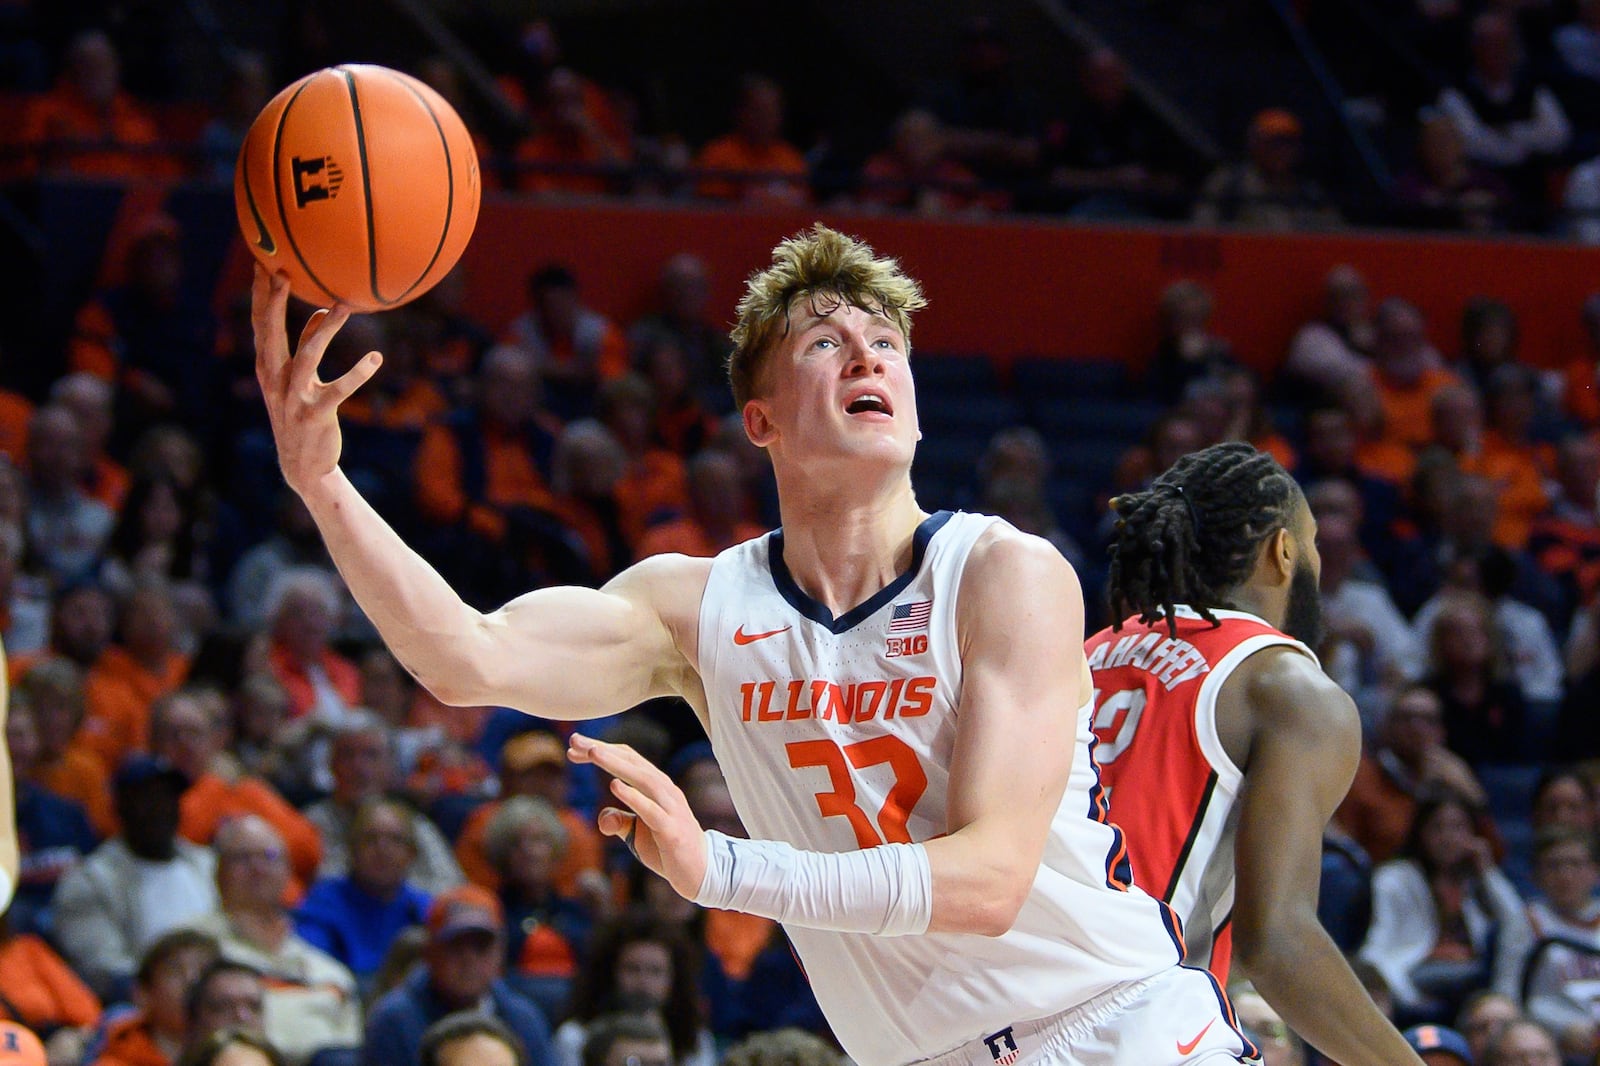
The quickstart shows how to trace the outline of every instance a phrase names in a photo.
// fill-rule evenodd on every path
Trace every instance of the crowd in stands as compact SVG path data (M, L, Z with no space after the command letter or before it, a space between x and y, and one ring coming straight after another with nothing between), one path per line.
M777 205L816 204L945 216L1020 211L1096 219L1155 218L1278 230L1330 230L1354 223L1473 231L1518 230L1600 241L1600 6L1588 0L1412 0L1418 16L1401 20L1433 64L1442 87L1425 105L1387 116L1397 129L1375 192L1346 175L1334 186L1307 172L1305 116L1272 104L1258 109L1241 133L1215 131L1225 143L1220 163L1206 161L1133 87L1126 61L1106 47L1076 55L1077 84L1067 98L1043 100L1026 85L1004 33L985 16L960 23L944 46L954 60L910 98L864 152L845 149L823 129L813 139L789 128L785 85L759 73L743 76L726 99L723 132L697 140L643 119L634 90L588 77L565 61L555 27L543 20L506 30L521 45L487 60L495 79L487 87L441 56L419 58L410 69L454 104L472 129L487 186L538 196L611 196ZM200 178L228 182L243 134L266 100L297 71L275 71L266 57L243 50L228 55L225 81L208 101L142 100L123 87L118 46L105 32L86 30L66 42L56 57L35 46L28 63L0 61L0 85L13 115L0 125L0 177Z
M16 769L24 858L18 899L0 927L0 1012L41 1032L56 1063L150 1066L216 1061L229 1047L271 1063L525 1062L577 1066L833 1063L824 1023L780 931L763 919L693 907L594 827L609 782L564 758L566 727L500 708L446 708L412 682L350 600L299 500L282 488L256 387L248 319L236 305L220 317L184 261L176 222L144 217L75 318L58 377L38 396L0 392L0 621L12 689L6 739ZM1578 308L1591 343L1554 370L1521 361L1516 314L1490 294L1474 298L1459 322L1429 321L1399 292L1371 293L1358 270L1339 266L1327 276L1325 310L1296 333L1274 380L1262 382L1212 328L1213 295L1193 280L1172 285L1154 308L1163 338L1114 403L1159 403L1148 430L1077 513L1055 492L1051 449L1036 425L1004 426L950 497L923 503L987 509L1051 540L1084 570L1092 625L1108 623L1095 588L1108 497L1143 486L1181 454L1223 440L1250 440L1296 473L1318 522L1327 634L1317 653L1361 708L1369 750L1325 842L1322 918L1399 1022L1455 1027L1477 1064L1595 1062L1600 1048L1600 860L1600 293ZM388 519L472 602L485 607L554 581L597 585L633 561L666 550L707 556L778 524L770 472L745 436L720 374L727 343L700 259L665 249L653 310L634 323L614 323L590 307L583 280L558 263L532 271L520 315L483 323L464 312L459 274L403 310L350 321L326 357L330 374L382 349L384 369L344 410L345 470ZM1134 187L1167 187L1176 173L1130 161L1161 135L1117 116L1126 75L1113 55L1086 62L1082 111L1057 144L1030 141L999 94L954 95L901 118L860 195L921 212L1000 208L989 173L1046 165L1060 196L1099 196L1102 166ZM116 54L102 34L74 39L60 86L28 103L33 166L129 177L200 163L166 154L151 119L116 87ZM691 191L672 177L697 156L663 138L630 178L659 192L801 203L811 196L806 157L782 143L782 90L757 77L743 84L733 133L704 147ZM525 105L546 116L516 156L573 167L505 168L499 180L532 193L642 191L607 169L619 155L646 156L598 86L557 65ZM741 833L726 786L687 707L666 700L592 726L669 770L704 826ZM1203 211L1270 210L1260 225L1335 225L1337 203L1301 182L1292 196L1257 199L1294 173L1298 119L1273 109L1251 125L1251 162L1204 183ZM217 176L271 81L261 64L240 63L226 106L201 140ZM1308 1054L1246 987L1238 1011L1278 1066ZM1464 137L1444 100L1431 122L1443 160ZM1497 28L1473 52L1492 77Z

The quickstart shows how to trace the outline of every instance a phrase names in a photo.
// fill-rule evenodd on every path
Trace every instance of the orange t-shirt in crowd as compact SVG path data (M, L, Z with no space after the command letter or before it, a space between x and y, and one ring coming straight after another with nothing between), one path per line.
M1417 449L1433 442L1432 400L1438 391L1461 381L1455 374L1441 368L1429 368L1413 384L1400 384L1380 372L1375 376L1384 414L1384 434L1387 439Z
M630 355L626 337L614 323L607 321L604 326L598 348L594 355L595 375L600 382L613 380L628 372L630 365ZM551 338L547 336L544 340L546 357L551 365L565 367L572 366L577 358L570 337Z
M505 534L505 520L498 510L522 507L550 509L554 500L535 460L520 435L512 435L484 426L485 481L484 500L469 500L462 479L463 457L453 428L436 424L425 432L413 466L418 508L425 519L444 526L466 519L473 531L496 541Z
M770 942L777 923L764 917L736 911L710 909L705 912L704 939L706 948L717 960L725 974L732 980L741 981L749 977L756 959Z
M290 864L298 884L295 888L296 899L315 877L322 858L322 844L319 830L265 782L255 777L243 776L231 782L214 773L206 773L193 782L181 799L179 832L184 838L196 844L210 845L218 829L226 820L248 814L257 815L270 824L284 840Z
M170 652L161 666L153 672L141 665L124 648L114 645L107 648L89 672L85 682L85 701L87 712L80 735L87 746L100 756L106 767L113 771L128 753L148 749L149 707L158 698L178 688L188 676L190 659L178 652Z
M355 424L393 430L421 430L449 412L449 403L437 385L426 378L417 377L396 395L376 390L369 395L366 391L359 392L340 406L340 418Z
M113 178L168 177L179 175L180 169L169 156L152 150L160 140L157 126L145 111L126 94L118 94L106 111L96 110L70 89L61 88L31 99L25 105L21 139L26 150L37 154L37 168L46 172L63 171L85 176Z
M566 193L582 195L602 195L609 191L611 179L601 168L607 165L626 166L626 155L614 149L608 152L606 147L590 139L574 140L546 131L523 140L516 148L516 187L522 191L541 193ZM550 170L538 169L541 165L555 168ZM560 169L568 166L575 168L571 172Z
M111 796L110 775L100 756L76 738L53 764L39 766L36 776L37 783L57 795L80 804L84 809L95 832L105 839L115 835L118 824Z
M1506 442L1495 433L1488 432L1477 455L1457 456L1461 472L1483 477L1499 486L1499 508L1492 536L1496 544L1509 549L1519 549L1526 545L1534 523L1548 508L1549 502L1538 467L1531 450L1517 447Z
M47 1030L62 1026L87 1027L95 1025L101 1017L101 1004L95 995L60 956L40 937L22 934L0 942L0 990L15 1014L0 1004L0 1018L16 1021L36 1030Z
M806 182L808 167L802 154L786 142L778 139L765 145L754 145L734 133L709 142L695 159L695 166L703 170L725 172L703 177L696 188L699 196L716 199L775 200L791 203L804 203L810 199Z
M1287 470L1294 470L1298 464L1298 457L1296 451L1286 438L1274 431L1249 442L1259 450L1268 453L1282 466Z
M553 876L557 893L577 897L579 876L587 870L601 871L603 862L602 842L598 831L581 814L565 806L557 812L568 835L567 846ZM488 824L499 809L501 802L495 801L482 806L472 813L463 826L455 848L456 857L468 879L491 891L499 892L500 878L487 856L485 844Z
M305 669L293 659L284 647L274 642L269 651L269 664L275 678L285 690L289 698L289 713L292 718L300 718L316 704L316 690ZM330 685L348 708L360 705L361 678L359 669L347 659L332 650L324 650L320 664Z
M1359 444L1355 456L1356 467L1362 474L1404 488L1408 487L1416 468L1416 453L1408 446L1386 439L1380 439Z
M682 514L688 510L688 492L686 467L681 457L664 449L652 448L631 463L628 470L614 487L613 494L618 506L619 522L624 537L638 555L638 548L649 526Z
M743 522L737 524L725 540L713 539L703 526L693 518L683 517L648 529L640 541L638 553L640 559L661 554L676 553L694 557L709 558L734 545L762 535L766 530L755 523Z
M8 390L0 390L0 452L11 459L13 465L21 469L26 469L26 451L28 426L34 411L34 405L24 397Z
M1364 754L1347 795L1336 811L1334 819L1367 853L1375 865L1394 856L1406 840L1417 808L1415 797L1384 773L1376 759Z
M112 1023L108 1029L102 1053L90 1066L172 1066L172 1061L158 1046L151 1032L149 1024L142 1012L135 1012Z

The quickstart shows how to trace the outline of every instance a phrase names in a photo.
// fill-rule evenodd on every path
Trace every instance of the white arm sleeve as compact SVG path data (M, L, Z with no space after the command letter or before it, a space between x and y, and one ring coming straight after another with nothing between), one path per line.
M13 898L15 886L11 878L4 869L0 869L0 914L4 914Z
M889 936L924 934L932 918L931 871L925 849L919 844L888 844L863 850L833 854L799 850L783 842L734 839L711 830L705 832L708 869L693 902L704 907L741 911L808 928Z

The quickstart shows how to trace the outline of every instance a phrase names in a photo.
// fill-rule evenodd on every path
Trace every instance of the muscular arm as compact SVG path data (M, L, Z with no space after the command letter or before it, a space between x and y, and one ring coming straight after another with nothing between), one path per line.
M678 694L703 704L692 670L696 619L709 561L674 556L650 560L618 576L603 589L558 588L535 591L488 615L466 605L430 565L409 548L355 489L338 466L342 444L336 408L377 372L382 358L371 352L337 380L324 383L317 374L321 356L348 314L344 308L314 313L291 358L285 327L288 281L257 268L252 296L257 371L285 479L304 500L347 586L400 662L439 699L455 705L506 705L551 718L578 719L612 714L655 695Z
M1360 755L1360 721L1354 703L1305 656L1286 648L1271 648L1254 655L1226 685L1219 701L1219 715L1250 722L1251 740L1241 797L1236 852L1235 950L1239 964L1288 1025L1320 1051L1347 1066L1390 1066L1421 1061L1373 1003L1316 916L1323 828L1350 786Z
M926 843L933 888L932 930L1002 934L1010 929L1034 881L1051 824L1066 789L1074 755L1078 712L1091 693L1083 649L1084 602L1076 573L1052 546L1032 537L988 535L974 550L961 582L958 624L962 638L963 686L950 779L948 835Z

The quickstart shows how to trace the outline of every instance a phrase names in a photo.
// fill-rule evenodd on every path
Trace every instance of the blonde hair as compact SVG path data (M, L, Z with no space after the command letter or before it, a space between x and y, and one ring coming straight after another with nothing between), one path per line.
M738 319L730 335L734 347L728 359L728 374L735 399L740 408L754 395L762 364L776 338L788 332L790 310L797 299L808 298L816 302L824 315L847 305L872 313L881 313L897 328L909 347L912 314L927 305L919 284L904 273L895 259L880 257L866 243L819 224L801 234L785 239L774 249L770 266L748 278L745 293L737 307Z

